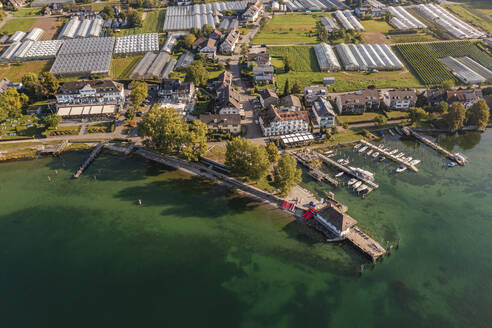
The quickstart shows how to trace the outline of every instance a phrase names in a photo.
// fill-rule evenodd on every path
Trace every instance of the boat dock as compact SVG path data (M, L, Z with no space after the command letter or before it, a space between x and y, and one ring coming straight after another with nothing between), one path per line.
M62 143L49 147L43 146L41 152L40 150L40 154L47 155L49 154L57 156L61 154L70 144L69 144L68 140L64 140Z
M417 140L425 144L431 148L443 154L448 158L454 161L460 165L462 166L466 163L465 162L464 158L458 154L454 154L445 149L436 143L425 137L419 134L410 128L408 127L403 127L402 129L403 131L406 135L415 137Z
M376 150L387 158L391 159L393 161L402 165L406 166L415 172L418 172L418 168L414 165L410 165L410 164L395 156L386 151L384 151L375 145L372 144L364 140L360 140L360 142L364 145Z
M326 181L335 186L338 186L339 182L336 180L312 165L311 164L308 160L308 159L303 157L303 156L296 153L292 153L292 154L296 159L296 160L304 166L309 169L308 174L315 179L319 181Z
M379 187L376 183L367 179L365 179L357 175L350 169L340 164L328 157L321 154L316 155L320 158L326 163L347 174L354 177L359 180L363 182L371 187L375 189Z
M100 142L94 149L91 153L89 157L83 164L79 169L72 177L78 179L87 168L101 152L104 146L105 142Z
M369 256L374 263L378 258L383 257L386 251L380 244L358 228L359 227L353 226L345 235L346 239L349 241L358 249Z

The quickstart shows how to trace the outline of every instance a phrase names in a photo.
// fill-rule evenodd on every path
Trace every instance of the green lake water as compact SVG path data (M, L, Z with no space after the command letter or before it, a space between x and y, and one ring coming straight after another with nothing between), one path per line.
M351 158L353 164L374 171L380 188L365 199L357 198L343 187L334 190L337 199L349 206L349 214L359 221L359 226L383 244L401 239L401 247L373 267L366 258L346 244L321 244L303 235L292 217L276 209L261 205L224 188L136 159L103 154L78 181L70 176L86 157L86 153L67 153L61 157L0 164L0 327L381 327L492 327L492 133L481 134L441 138L441 143L467 155L471 162L464 167L445 168L445 160L424 146L390 137L383 142L422 160L419 173L395 174L393 163L376 164L347 149L340 156ZM331 187L305 178L303 186L322 195ZM359 276L359 265L366 263L365 272Z

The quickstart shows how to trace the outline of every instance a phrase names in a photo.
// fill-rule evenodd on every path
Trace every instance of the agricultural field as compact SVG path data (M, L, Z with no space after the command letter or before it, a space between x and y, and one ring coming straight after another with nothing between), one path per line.
M112 78L117 79L129 79L129 76L134 69L142 58L142 56L136 56L132 57L113 58L111 62L111 67L110 74Z
M422 44L404 44L400 45L396 45L395 47L406 62L408 67L417 75L423 84L428 85L435 85L447 80L455 80L454 76L449 72L433 53L432 53Z
M320 70L318 65L317 60L313 47L308 46L284 47L268 47L268 53L272 56L272 60L277 60L275 62L277 67L283 67L283 58L287 56L292 59L293 66L292 70L298 72L319 72Z
M37 27L42 29L45 31L42 36L40 40L49 40L54 39L54 37L58 32L58 31L66 20L66 18L64 17L42 17L38 19L37 19L35 23L33 24L33 28Z
M465 7L461 5L445 5L444 7L449 11L456 16L480 29L489 33L492 33L492 20L487 17L479 12L473 12L472 13L473 9L469 10Z
M473 59L489 69L492 69L492 57L487 54L479 49L473 42L469 41L462 41L458 42L449 42L437 43L425 44L425 48L436 57L440 58L448 56L459 57L467 56Z
M1 28L0 29L0 34L12 34L17 31L21 31L28 32L32 27L35 22L36 22L37 18L20 18L18 19L11 19L5 23L5 25Z
M12 81L20 82L22 78L26 73L31 72L35 73L36 75L42 72L49 71L53 62L54 61L26 61L28 62L16 63L4 64L0 64L0 79L3 79L5 77Z
M10 13L12 13L14 17L22 17L37 16L42 15L42 8L22 8L16 11Z
M165 14L165 10L161 10L157 11L153 11L147 12L143 21L142 32L143 33L154 33L161 32L162 28L164 24Z
M325 15L317 14L308 15L306 14L291 14L281 15L280 14L274 16L272 20L268 21L265 25L256 35L251 44L260 44L264 43L269 44L296 43L317 43L316 23Z
M381 20L362 20L360 21L363 26L364 26L365 30L365 32L371 32L388 33L389 31L394 29L393 27L384 20L380 19Z
M363 32L361 35L365 43L372 44L390 44L389 40L383 33L379 32Z
M414 42L423 42L434 41L439 40L431 34L426 32L417 32L419 33L394 34L390 34L389 33L388 38L391 44L403 43Z

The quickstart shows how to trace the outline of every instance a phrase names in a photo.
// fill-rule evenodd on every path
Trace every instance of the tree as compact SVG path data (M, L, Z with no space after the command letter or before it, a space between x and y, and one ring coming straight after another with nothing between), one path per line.
M427 117L427 113L423 108L419 107L413 107L409 108L409 116L412 122L417 122L421 121Z
M292 68L292 60L291 56L287 55L286 54L283 58L284 70L285 73L288 73Z
M446 119L450 130L454 132L458 130L463 127L466 117L466 110L463 104L462 104L458 102L455 102L449 107L448 112Z
M24 91L29 97L33 99L38 98L41 93L41 91L38 78L34 73L30 72L25 74L22 78L22 82L24 90Z
M443 101L441 101L437 107L438 112L443 113L447 113L449 108L449 106L447 102Z
M288 96L290 93L289 80L287 79L285 83L284 88L283 96Z
M191 34L187 34L184 38L184 44L186 48L191 49L191 48L193 44L196 40L196 36L194 34L190 33Z
M241 137L236 137L227 143L226 150L226 159L225 164L230 170L232 174L249 178L249 179L257 181L266 175L270 166L267 153L265 147L256 145L250 141Z
M111 5L106 5L101 12L102 15L105 20L109 19L113 19L114 17L114 11Z
M301 170L297 168L297 163L295 159L288 154L284 154L280 159L274 171L274 181L275 185L280 191L282 195L287 195L295 185L301 182Z
M55 95L59 87L59 83L57 79L52 73L48 72L42 72L39 77L41 89L44 95L50 97L56 96Z
M130 99L135 107L138 108L147 97L148 95L148 87L146 82L138 81L132 81L131 84L131 88Z
M208 72L205 68L203 64L200 62L195 62L187 68L186 79L187 81L192 82L197 86L206 86L208 79Z
M454 88L455 84L454 80L446 80L441 83L441 87L446 90L450 90L450 89Z
M382 125L386 124L387 120L387 118L385 116L381 115L377 115L375 119L375 120L378 125Z
M213 32L214 31L213 27L208 24L206 24L202 27L202 31L205 36L207 36Z
M150 147L164 154L177 154L188 160L195 161L206 151L206 142L207 126L202 122L195 120L190 123L183 120L181 115L172 108L165 108L155 105L149 112L145 114L139 125L139 131L143 137L149 137L144 141Z
M28 101L28 97L23 93L20 94L15 88L9 87L4 93L0 94L0 121L4 121L7 117L14 118L21 116L21 112L22 108Z
M52 113L47 115L46 116L43 121L47 128L57 128L57 126L61 123L62 119L62 117L56 114Z
M298 80L296 80L291 90L291 93L294 94L299 94L303 92L302 85L300 81Z
M127 19L128 28L129 27L141 27L142 25L142 20L140 15L136 10L128 8Z
M267 153L269 162L273 164L277 163L280 157L280 155L277 147L273 142L269 142L265 149L266 149Z
M484 99L480 99L479 101L472 105L470 109L467 112L467 120L468 124L476 126L483 131L485 129L489 120L490 114L489 107Z

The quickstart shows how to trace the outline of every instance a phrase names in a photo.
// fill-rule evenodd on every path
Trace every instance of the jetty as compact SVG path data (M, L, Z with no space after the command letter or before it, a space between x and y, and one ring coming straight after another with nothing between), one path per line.
M63 142L59 144L49 147L43 146L41 151L40 152L41 155L53 155L57 156L61 154L70 144L68 140L63 140Z
M89 166L100 153L102 150L105 144L105 142L100 142L94 149L91 153L89 157L83 164L79 169L72 177L76 179L80 177L83 173Z
M387 158L399 164L406 166L412 170L412 171L416 172L420 171L418 169L415 165L411 165L400 158L396 157L396 156L391 154L387 151L382 150L382 149L375 145L371 144L371 143L364 140L359 141L364 145L378 151L381 154Z
M296 153L292 153L292 154L297 161L308 169L308 174L316 180L319 181L325 181L335 186L338 186L339 182L335 179L331 177L330 176L319 169L313 166L309 160L309 158L304 155Z
M379 185L372 181L362 177L358 175L351 169L322 154L318 154L316 155L324 161L324 162L349 175L352 176L368 185L374 189L378 189Z
M465 164L466 160L463 156L457 153L454 154L447 150L442 147L428 138L416 132L412 129L408 127L403 127L402 130L407 136L412 136L416 139L421 142L440 153L444 154L446 157L462 166Z
M376 241L357 227L352 227L345 235L346 239L358 249L362 252L368 255L374 261L383 256L387 251Z

